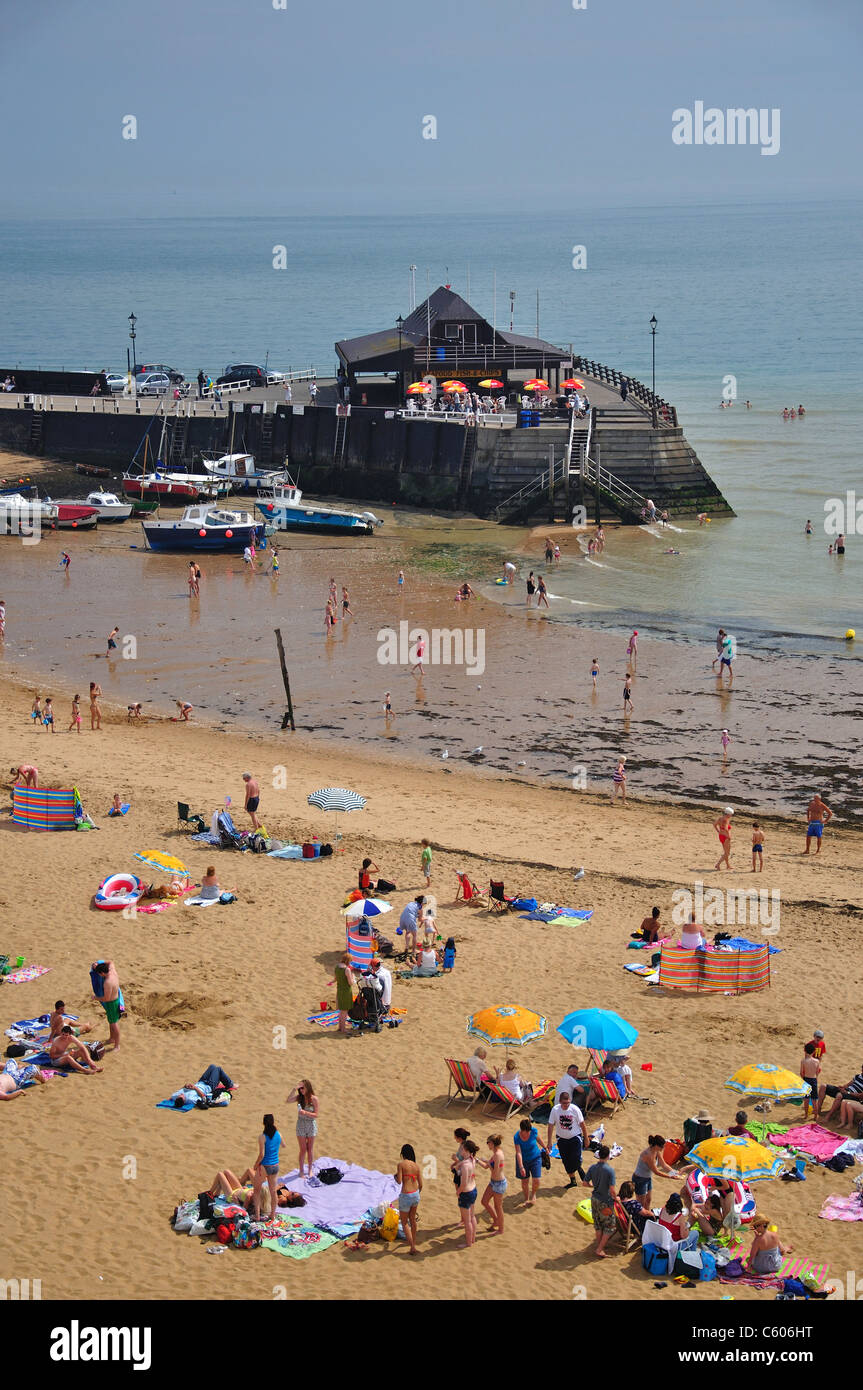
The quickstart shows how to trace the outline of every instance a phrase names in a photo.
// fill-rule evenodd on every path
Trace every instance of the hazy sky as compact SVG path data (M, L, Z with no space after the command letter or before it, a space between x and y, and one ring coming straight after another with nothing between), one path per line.
M0 0L0 89L2 204L6 216L216 215L537 209L735 199L782 200L861 194L859 101L863 18L862 0L586 0L586 9L573 10L573 0L435 0L431 3L274 0L176 0ZM765 157L757 146L674 145L671 112L698 102L709 106L781 109L781 149ZM121 138L126 115L137 119L137 139ZM426 115L437 120L437 139L422 139Z

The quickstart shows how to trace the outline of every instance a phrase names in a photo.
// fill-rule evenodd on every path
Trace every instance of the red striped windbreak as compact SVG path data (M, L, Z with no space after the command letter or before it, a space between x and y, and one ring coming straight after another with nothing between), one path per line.
M346 947L351 959L351 965L359 969L368 969L376 948L376 940L373 936L360 934L349 927L346 931Z
M52 789L15 786L13 790L13 811L12 820L28 828L42 831L75 827L75 795L73 789Z
M659 985L690 991L709 992L731 991L740 993L761 990L770 986L769 948L766 943L751 951L699 951L667 946L661 947Z

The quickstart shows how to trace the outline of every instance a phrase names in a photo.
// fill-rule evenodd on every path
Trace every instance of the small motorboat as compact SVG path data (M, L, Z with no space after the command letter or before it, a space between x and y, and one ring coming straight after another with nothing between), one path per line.
M58 524L58 506L40 499L34 495L28 496L19 492L5 492L0 497L0 534L31 536L37 531L45 527L53 530Z
M55 502L46 497L47 504L57 507L57 528L62 529L88 529L96 526L99 519L99 513L96 507L84 502L59 500Z
M258 544L264 533L264 525L256 524L251 513L220 508L209 503L186 507L179 520L145 521L141 523L149 549L156 551L201 551L231 553L242 553L253 541Z
M160 472L135 475L125 474L122 481L122 488L124 495L130 498L158 502L162 501L191 502L197 500L199 490L197 485L188 481L175 481Z
M114 493L96 490L89 493L84 501L80 503L72 500L66 500L56 505L66 507L83 506L96 509L98 521L104 522L122 522L128 519L132 513L132 504L124 502Z
M328 534L358 533L371 535L383 522L370 511L356 512L302 500L302 491L289 479L275 484L269 492L260 494L255 505L267 522L280 531L303 531Z

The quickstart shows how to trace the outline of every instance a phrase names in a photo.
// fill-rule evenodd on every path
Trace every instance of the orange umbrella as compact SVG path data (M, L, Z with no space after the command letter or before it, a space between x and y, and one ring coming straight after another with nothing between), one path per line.
M407 394L425 394L430 392L432 388L426 381L419 381L410 384L407 388Z
M560 385L562 389L584 389L584 383L579 379L573 378L569 378L562 381Z
M528 391L546 391L550 390L548 383L539 379L532 379L524 382L524 389Z
M504 384L502 381L492 378L489 378L482 380L478 383L481 387L488 388L503 388Z
M441 388L444 393L450 394L460 392L467 392L468 388L464 383L457 380L450 380L443 383Z

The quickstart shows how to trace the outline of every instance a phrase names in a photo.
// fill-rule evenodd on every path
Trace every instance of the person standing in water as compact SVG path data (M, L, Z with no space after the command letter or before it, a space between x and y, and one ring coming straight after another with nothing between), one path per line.
M531 569L526 581L526 602L528 607L532 606L533 597L536 591L536 586L534 577L534 573Z
M544 604L546 608L550 607L548 601L547 590L543 576L539 575L537 579L537 608Z
M626 805L626 774L625 767L626 759L625 755L621 755L618 759L612 780L611 803L614 804L615 799L619 796L622 804Z
M598 661L594 656L591 663L591 669L590 674L591 674L593 690L596 691L597 687L597 680L599 672Z

